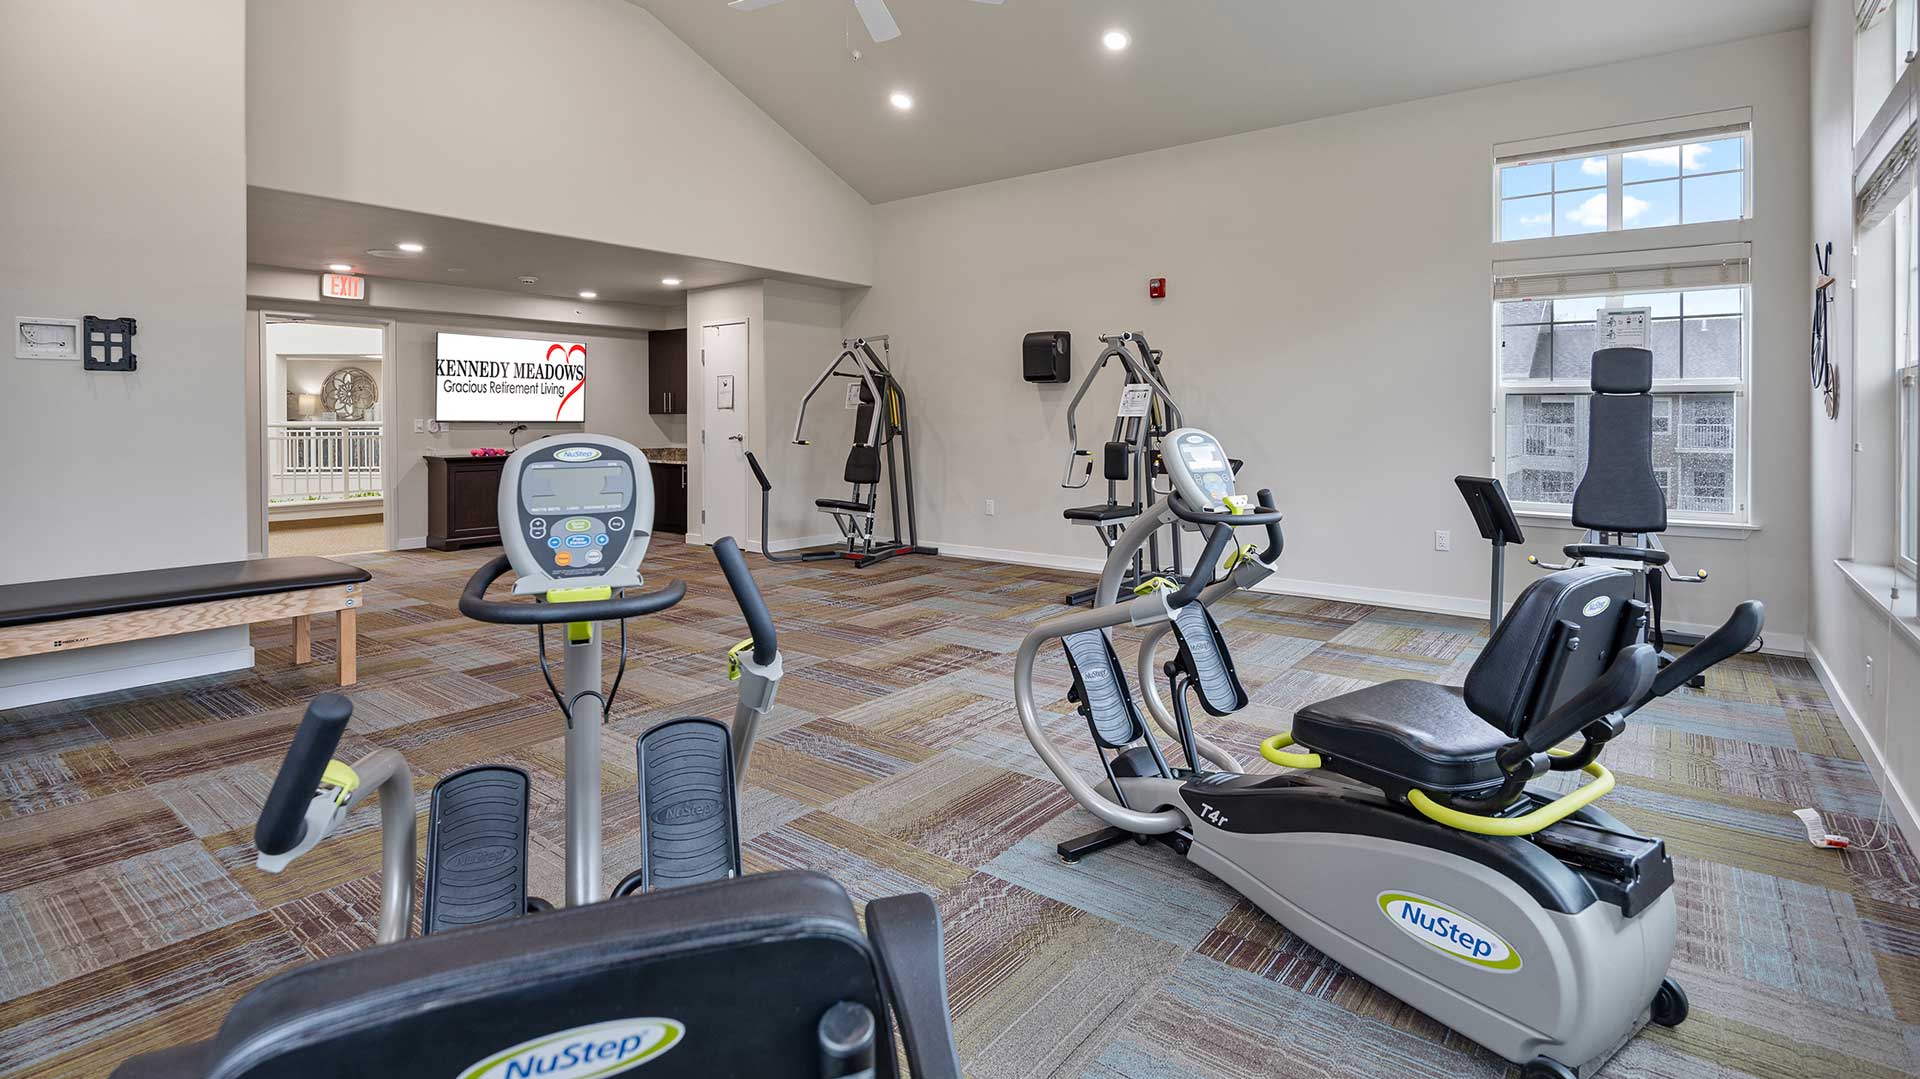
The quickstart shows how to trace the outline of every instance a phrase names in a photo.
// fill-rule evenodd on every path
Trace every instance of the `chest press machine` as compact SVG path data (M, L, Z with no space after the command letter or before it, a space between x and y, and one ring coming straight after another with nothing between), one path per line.
M762 490L762 554L776 562L851 560L858 569L904 554L938 554L937 548L919 544L907 400L887 360L873 350L876 342L890 360L889 337L881 336L843 340L841 350L815 381L800 402L792 444L803 447L812 444L803 436L807 405L831 379L850 379L848 405L857 414L842 478L852 487L847 498L816 498L815 507L833 519L845 542L844 549L776 555L765 544L771 484L759 462L749 452L748 461ZM893 537L884 540L876 534L875 523L883 475L888 492ZM903 493L906 525L902 530Z
M1563 547L1566 563L1551 563L1530 555L1527 562L1553 571L1585 566L1616 567L1636 574L1636 599L1648 606L1649 619L1648 637L1663 669L1675 661L1667 650L1662 616L1664 583L1702 583L1709 575L1703 568L1688 576L1675 569L1659 537L1667 528L1667 497L1654 474L1652 450L1653 411L1651 350L1633 346L1596 350L1592 358L1587 468L1573 496L1571 523L1587 532L1579 542ZM1705 684L1702 676L1689 683L1697 689Z

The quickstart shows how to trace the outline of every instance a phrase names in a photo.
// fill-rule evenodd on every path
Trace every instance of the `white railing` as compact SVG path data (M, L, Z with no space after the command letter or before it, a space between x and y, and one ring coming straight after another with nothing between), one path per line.
M275 506L352 499L378 500L382 495L381 452L381 425L317 421L268 425L266 462L269 482L269 503Z

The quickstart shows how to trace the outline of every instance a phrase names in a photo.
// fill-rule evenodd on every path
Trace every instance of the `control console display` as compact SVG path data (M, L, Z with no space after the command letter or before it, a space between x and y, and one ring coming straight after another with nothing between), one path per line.
M1173 453L1166 455L1169 475L1188 504L1198 510L1224 513L1228 508L1228 499L1235 494L1233 468L1223 447L1211 434L1196 428L1181 428L1168 434L1165 444L1171 445Z
M638 566L650 536L653 505L651 482L643 454L620 440L592 435L556 435L521 448L510 458L502 479L500 502L502 541L520 579L516 592L600 586L623 587L639 583Z

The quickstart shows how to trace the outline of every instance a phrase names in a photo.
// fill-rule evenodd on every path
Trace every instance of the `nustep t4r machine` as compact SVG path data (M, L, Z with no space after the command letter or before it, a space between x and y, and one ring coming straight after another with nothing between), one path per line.
M1080 805L1110 827L1059 846L1069 863L1119 841L1159 842L1222 879L1302 939L1387 992L1522 1067L1526 1079L1589 1077L1649 1020L1671 1026L1686 1018L1687 998L1667 973L1675 942L1674 870L1661 841L1640 835L1592 805L1614 782L1596 758L1632 712L1751 643L1761 629L1762 606L1750 600L1703 642L1658 673L1633 572L1574 568L1537 580L1518 598L1459 688L1406 679L1374 685L1299 709L1293 731L1266 739L1259 751L1285 773L1252 775L1192 727L1189 694L1212 716L1231 715L1249 702L1210 606L1271 576L1282 548L1281 516L1267 490L1255 502L1234 491L1234 472L1222 445L1207 432L1184 427L1167 434L1165 457L1174 488L1127 527L1107 561L1098 597L1112 596L1145 537L1174 519L1197 526L1207 538L1194 578L1175 588L1144 581L1137 596L1048 619L1030 629L1016 654L1015 697L1023 728L1042 760ZM1064 645L1073 681L1069 698L1080 706L1106 773L1097 787L1081 780L1044 726L1034 683L1036 655L1052 640ZM1109 632L1125 625L1145 628L1138 666L1150 715L1180 748L1185 768L1171 765L1135 702ZM1565 795L1530 789L1531 780L1578 770L1592 778ZM1264 527L1267 546L1236 549L1223 577L1215 574L1241 526ZM1171 631L1180 648L1158 673L1153 668L1155 646ZM1157 673L1167 679L1171 707L1150 690Z
M460 609L485 621L541 627L543 672L545 625L564 625L562 681L548 680L566 715L567 909L526 897L527 772L494 764L454 773L434 788L421 938L408 939L414 901L415 843L411 772L399 752L382 748L350 765L331 759L353 710L345 696L321 695L310 704L267 799L255 833L259 868L278 873L341 827L354 809L376 795L381 805L381 908L375 948L301 965L242 996L213 1038L131 1058L114 1072L115 1079L584 1078L645 1069L650 1079L745 1075L799 1079L899 1076L893 1028L915 1079L962 1079L948 1016L939 915L921 893L872 900L861 924L846 893L828 877L804 871L741 876L735 784L746 768L758 721L771 708L782 668L774 626L735 543L722 538L714 549L753 635L730 653L741 688L732 728L702 717L657 724L637 742L643 864L602 902L599 740L618 682L602 693L600 624L667 609L685 594L681 583L634 595L654 506L644 456L624 441L592 435L555 435L518 450L506 463L499 499L506 552L469 580ZM487 586L511 568L534 603L488 600Z

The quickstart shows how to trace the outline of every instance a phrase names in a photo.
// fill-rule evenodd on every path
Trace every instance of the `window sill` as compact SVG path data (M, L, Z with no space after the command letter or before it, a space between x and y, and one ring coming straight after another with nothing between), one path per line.
M1725 521L1686 521L1672 520L1662 535L1681 538L1699 538L1744 541L1764 529L1760 524ZM1534 511L1516 511L1516 517L1525 524L1584 532L1572 523L1570 514L1559 514Z
M1890 614L1892 623L1898 625L1916 647L1920 647L1920 612L1916 606L1920 594L1915 578L1890 566L1836 559L1834 564L1862 598L1881 611ZM1890 594L1898 587L1897 600Z

